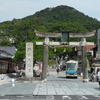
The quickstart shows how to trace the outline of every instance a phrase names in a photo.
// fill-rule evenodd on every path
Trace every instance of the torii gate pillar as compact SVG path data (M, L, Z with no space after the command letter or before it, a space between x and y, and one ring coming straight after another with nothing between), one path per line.
M40 37L44 37L45 38L44 42L43 46L44 45L43 58L43 65L41 78L43 81L47 81L47 75L48 61L48 51L49 39L50 37L57 38L58 36L58 39L61 35L61 33L55 34L57 33L45 33L39 32L35 30L36 35Z
M80 43L82 50L82 68L83 78L83 82L88 82L89 80L88 76L87 63L87 59L86 46L87 45L86 40L85 38L82 38Z
M42 75L41 76L42 80L43 80L47 81L46 77L47 79L47 74L48 62L48 46L47 47L46 42L48 45L49 40L49 38L47 36L44 41L44 45L43 56L43 62Z

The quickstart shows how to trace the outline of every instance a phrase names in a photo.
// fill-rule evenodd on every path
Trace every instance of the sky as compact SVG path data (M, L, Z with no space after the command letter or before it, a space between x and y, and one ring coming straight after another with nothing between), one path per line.
M62 5L66 5L67 6L72 7L90 17L95 18L100 21L100 0L0 0L0 23L6 21L12 21L14 19L20 19L25 17L28 16L35 14L38 11L40 11L48 7L52 8L55 7Z

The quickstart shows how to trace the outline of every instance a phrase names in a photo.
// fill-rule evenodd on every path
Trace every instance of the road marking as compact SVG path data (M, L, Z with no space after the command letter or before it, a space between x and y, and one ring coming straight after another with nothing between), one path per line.
M3 83L9 81L9 79L7 79L5 80L0 82L1 83Z
M93 96L100 99L100 96L96 95Z
M23 98L25 96L21 95L23 96L17 96L15 97Z
M71 99L71 97L67 96L62 96L62 100L67 99L65 98Z
M50 99L51 100L55 100L54 96L52 95L48 96L46 96L46 99L49 100Z
M89 99L87 97L79 95L80 96L76 96L80 98L78 99Z

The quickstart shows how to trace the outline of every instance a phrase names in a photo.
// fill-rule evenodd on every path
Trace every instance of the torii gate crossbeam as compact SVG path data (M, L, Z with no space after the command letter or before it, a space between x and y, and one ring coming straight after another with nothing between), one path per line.
M69 37L72 38L84 38L94 36L96 31L94 30L95 31L84 33L69 33ZM62 33L46 33L40 32L35 30L36 35L40 37L51 37L55 38L56 36L56 38L59 37L57 38L61 37Z

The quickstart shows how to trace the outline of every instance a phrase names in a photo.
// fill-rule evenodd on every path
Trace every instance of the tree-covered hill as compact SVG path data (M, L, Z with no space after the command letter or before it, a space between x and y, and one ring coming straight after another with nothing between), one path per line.
M61 21L65 22L66 21L72 22L76 22L80 23L89 31L95 30L99 28L100 27L100 23L96 18L88 17L90 16L86 15L85 14L80 12L74 8L68 6L60 5L62 6L58 6L53 8L47 8L38 12L37 11L34 15L28 16L22 19L27 20L31 20L35 19L37 23L41 25L42 23L42 25L46 23L55 23Z
M34 30L39 30L45 32L45 31L49 32L53 32L54 31L58 32L58 30L60 30L59 32L62 32L64 30L69 31L74 33L75 32L84 32L82 31L77 31L77 29L75 30L72 29L76 27L83 26L86 30L87 28L87 31L91 31L99 29L100 25L100 22L94 18L88 16L80 12L74 8L68 6L60 5L62 6L58 6L53 8L47 8L38 12L37 12L33 15L25 17L26 18L18 19L14 19L11 21L6 21L2 23L0 23L0 34L6 35L12 37L14 37L16 39L16 43L19 44L19 40L21 43L21 41L25 42L23 41L29 41L33 40L34 37L35 39L35 35L32 36L32 35L34 32ZM95 43L97 42L96 37L96 35L91 38L87 38L87 40L91 42L95 42ZM63 23L71 23L75 25L70 25L68 26ZM63 30L61 30L60 26L61 26L64 25L66 26L63 26ZM54 29L55 25L57 25L57 28ZM59 23L63 25L59 25L55 23ZM79 23L81 25L79 25L75 23ZM23 38L20 38L20 34L21 36ZM54 26L53 28L51 27ZM50 25L51 24L53 25ZM69 30L70 29L72 30Z
M88 16L82 13L71 7L65 6L63 5L52 8L47 8L38 12L37 11L34 15L23 17L25 18L19 19L14 19L11 21L7 21L0 23L0 36L3 36L3 41L0 41L0 46L10 46L11 44L9 41L9 39L13 39L15 43L13 45L17 47L18 51L17 51L15 56L17 61L20 61L25 58L25 43L30 41L34 43L35 44L36 41L42 41L44 40L36 36L34 30L37 30L41 32L48 32L57 33L61 32L78 33L84 33L99 29L100 27L100 22L94 18ZM38 46L34 45L35 47L34 54L35 61L36 60L42 59L42 52L43 48L42 46ZM87 39L88 42L97 42L97 39L96 34L95 36L88 38ZM53 49L49 49L50 53L49 58L51 59L55 54L53 53ZM79 42L81 40L74 38L76 39L70 39L70 41L77 41ZM52 41L60 41L60 39L49 39ZM69 52L73 51L71 50L67 48L67 53L73 54ZM62 55L63 52L60 49L59 51L59 55ZM61 49L63 49L62 47Z

